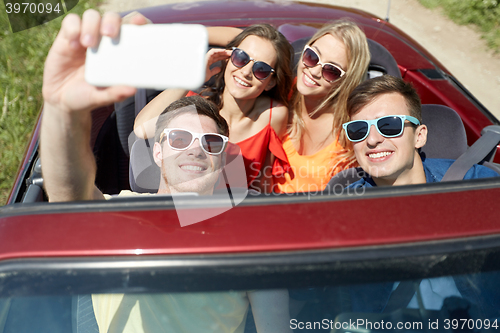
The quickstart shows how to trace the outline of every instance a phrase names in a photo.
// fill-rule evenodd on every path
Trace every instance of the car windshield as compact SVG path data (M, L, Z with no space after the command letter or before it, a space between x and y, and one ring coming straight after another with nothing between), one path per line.
M346 254L354 261L345 260L342 265L319 263L333 253L283 254L279 260L288 264L272 264L269 257L238 258L222 257L213 258L207 257L204 263L197 258L189 258L181 265L169 259L150 258L149 265L104 258L100 265L114 268L94 270L96 263L66 260L62 263L45 262L17 263L17 274L6 272L6 264L2 266L0 310L0 332L32 332L35 326L38 332L161 332L170 330L174 332L255 332L261 318L273 318L284 327L299 331L316 332L329 331L333 332L426 331L444 332L497 330L500 323L500 294L497 250L485 249L470 253L444 253L438 261L435 256L420 253L436 251L436 245L426 245L420 248L399 248L400 256L385 256L378 250ZM480 247L493 244L484 238ZM45 271L32 271L38 266L46 266ZM250 262L260 261L260 265L246 266ZM374 253L379 259L366 261ZM442 274L447 270L461 273ZM477 247L477 243L468 243L471 248ZM279 306L282 294L284 302Z

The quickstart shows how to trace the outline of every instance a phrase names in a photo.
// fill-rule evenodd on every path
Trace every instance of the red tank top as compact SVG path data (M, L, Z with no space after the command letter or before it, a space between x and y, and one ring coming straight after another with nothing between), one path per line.
M267 153L269 150L275 157L272 167L272 175L278 177L289 171L290 166L285 152L283 148L282 143L277 134L271 125L272 113L272 101L271 99L270 108L270 112L269 123L260 131L254 135L237 143L241 150L247 174L248 187L251 187L253 181L260 177ZM258 183L254 186L258 188Z
M237 143L240 149L238 149L232 145L228 145L226 152L227 156L226 161L226 165L236 157L232 155L242 154L247 178L247 184L249 188L255 180L259 178L266 159L267 152L270 151L275 157L272 167L272 177L280 177L290 170L290 165L281 141L271 125L272 113L272 99L270 102L270 110L269 123L260 131L254 135ZM197 95L191 91L186 96ZM257 188L259 184L255 184Z

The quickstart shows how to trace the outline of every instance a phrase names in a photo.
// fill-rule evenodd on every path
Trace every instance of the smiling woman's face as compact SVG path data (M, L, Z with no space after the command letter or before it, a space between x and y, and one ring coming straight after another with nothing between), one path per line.
M271 74L265 80L259 80L253 75L252 68L255 62L250 60L244 67L240 68L234 66L230 60L228 60L224 76L225 84L225 88L235 99L248 99L257 98L265 90L269 90L274 86L275 80L275 75ZM275 49L271 42L258 36L250 35L243 40L237 47L247 53L250 57L256 61L261 61L266 63L274 69L276 68L277 57Z
M317 98L321 99L325 97L336 83L327 81L322 77L322 68L319 63L313 67L306 67L301 60L298 65L297 74L297 89L302 95L308 98ZM326 34L318 39L312 44L309 46L319 55L321 63L331 63L337 65L345 71L348 64L346 48L343 42L336 37L330 34Z

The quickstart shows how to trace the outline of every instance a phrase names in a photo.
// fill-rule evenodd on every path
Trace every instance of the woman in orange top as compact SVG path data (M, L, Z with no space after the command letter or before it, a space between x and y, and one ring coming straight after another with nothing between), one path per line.
M357 25L349 21L337 21L317 31L307 44L298 65L296 85L290 107L293 114L288 132L283 141L283 146L291 166L291 171L274 179L273 191L281 193L286 192L316 192L324 189L332 176L340 171L357 165L352 149L342 130L342 123L348 121L346 106L347 97L358 84L365 79L370 57L366 36Z

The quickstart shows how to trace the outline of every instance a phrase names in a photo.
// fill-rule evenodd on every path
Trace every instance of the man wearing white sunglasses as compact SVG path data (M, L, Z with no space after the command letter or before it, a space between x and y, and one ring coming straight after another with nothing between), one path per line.
M158 194L167 193L195 192L201 195L207 195L212 194L220 172L225 163L225 148L228 141L229 129L226 121L221 117L215 104L199 96L192 96L183 98L170 104L157 119L153 155L156 163L161 169L161 177Z
M427 127L422 123L420 98L412 86L401 79L387 75L368 80L359 85L349 96L347 104L347 111L351 121L343 124L343 128L347 137L352 143L356 158L361 167L368 175L348 187L363 187L405 185L432 182L439 182L454 161L439 159L422 159L418 150L425 145L427 138ZM466 174L464 179L498 177L497 173L487 167L475 165Z

